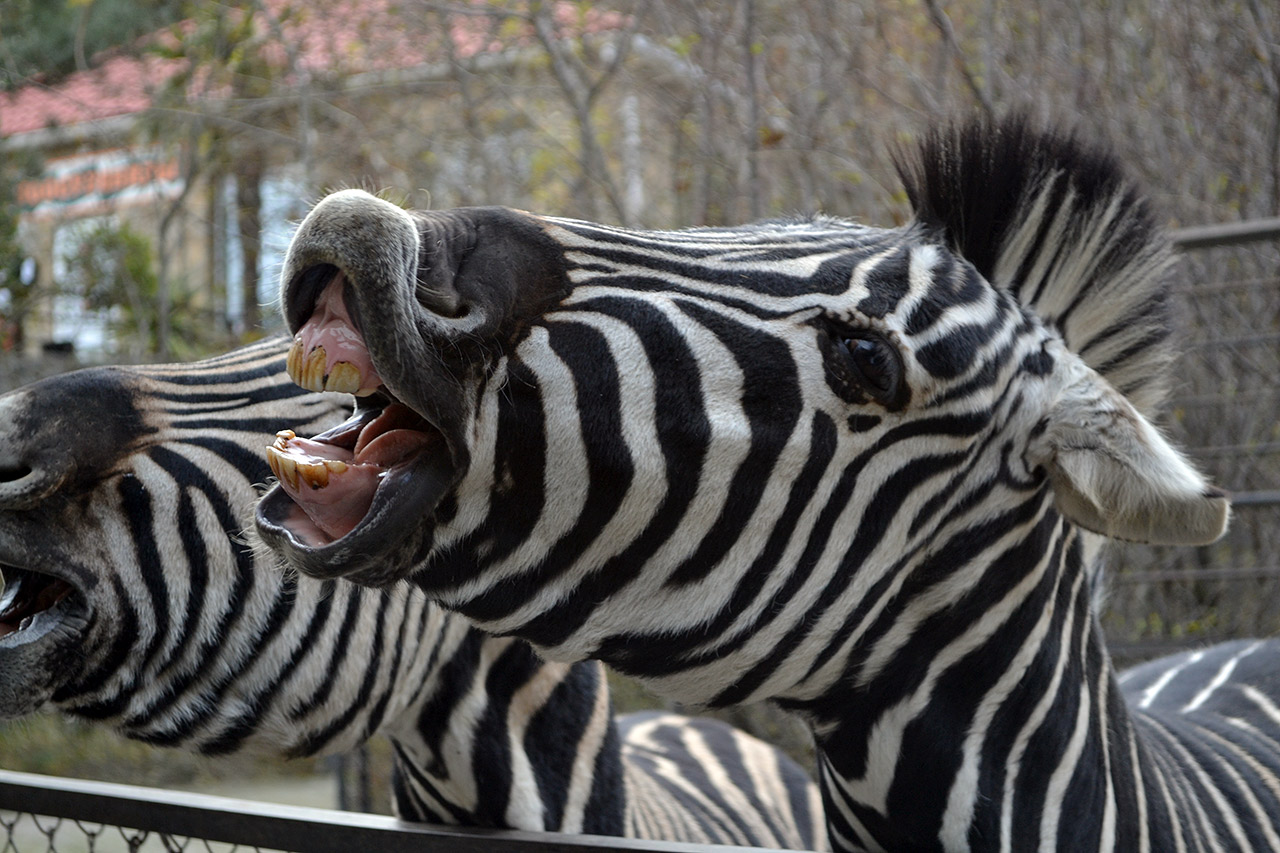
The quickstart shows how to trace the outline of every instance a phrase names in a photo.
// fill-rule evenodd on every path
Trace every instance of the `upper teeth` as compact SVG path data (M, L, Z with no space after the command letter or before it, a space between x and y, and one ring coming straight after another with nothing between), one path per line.
M304 355L304 345L301 339L295 339L287 357L287 372L295 383L309 391L327 391L366 396L374 392L376 387L362 388L360 370L348 361L338 361L326 370L328 356L324 345L317 345Z

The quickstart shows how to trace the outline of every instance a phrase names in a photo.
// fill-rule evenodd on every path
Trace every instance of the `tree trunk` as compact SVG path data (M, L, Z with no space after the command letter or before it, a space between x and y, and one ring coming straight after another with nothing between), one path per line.
M261 325L261 314L258 294L261 239L260 209L261 205L261 185L263 174L261 159L255 155L245 157L235 175L236 189L237 224L242 250L242 318L244 335L254 335Z

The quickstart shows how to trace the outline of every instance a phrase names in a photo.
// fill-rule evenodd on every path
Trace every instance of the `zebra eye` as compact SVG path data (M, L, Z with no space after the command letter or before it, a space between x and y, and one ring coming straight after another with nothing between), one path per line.
M851 377L863 392L880 403L893 407L898 400L902 378L902 367L897 351L880 337L868 335L864 337L842 336L837 339L837 347L850 369Z

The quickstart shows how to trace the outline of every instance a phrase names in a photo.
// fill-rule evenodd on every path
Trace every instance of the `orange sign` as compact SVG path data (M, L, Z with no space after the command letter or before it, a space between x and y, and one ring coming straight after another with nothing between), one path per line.
M131 200L141 200L140 196L153 197L158 191L165 196L173 192L180 173L177 158L160 159L159 152L114 150L56 160L48 163L43 178L20 182L17 188L17 200L22 210L43 212L84 205L95 205L109 202L122 203Z

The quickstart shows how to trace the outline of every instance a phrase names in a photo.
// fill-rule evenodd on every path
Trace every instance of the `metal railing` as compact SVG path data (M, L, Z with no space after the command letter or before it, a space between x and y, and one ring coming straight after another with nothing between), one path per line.
M1224 247L1280 239L1280 216L1264 219L1181 228L1172 232L1171 237L1175 247L1184 252L1200 249Z
M447 827L408 823L384 816L270 804L228 798L5 771L0 771L0 852L37 850L61 853L128 851L153 851L275 850L302 853L350 853L357 850L384 853L555 853L746 853L759 848L646 841L609 837Z

